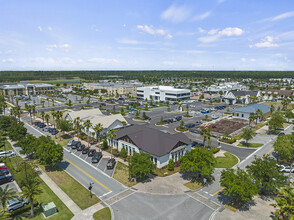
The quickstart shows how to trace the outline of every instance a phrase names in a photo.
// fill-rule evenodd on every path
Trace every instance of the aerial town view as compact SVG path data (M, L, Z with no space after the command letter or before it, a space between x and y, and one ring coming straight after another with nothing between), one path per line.
M0 214L0 220L212 220L294 220L294 0L288 0L147 0L86 0L0 0Z

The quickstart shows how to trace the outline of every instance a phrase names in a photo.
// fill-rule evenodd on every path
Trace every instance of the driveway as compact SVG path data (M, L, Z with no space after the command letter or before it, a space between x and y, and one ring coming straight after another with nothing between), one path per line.
M169 219L173 220L175 219L196 220L208 220L214 211L213 209L185 194L179 195L154 195L136 192L126 197L111 205L112 211L113 209L114 219L121 220L136 220L165 219Z

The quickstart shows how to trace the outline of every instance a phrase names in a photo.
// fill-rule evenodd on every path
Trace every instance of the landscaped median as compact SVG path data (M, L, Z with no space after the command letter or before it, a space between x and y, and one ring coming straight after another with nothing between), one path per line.
M94 220L111 220L111 212L109 207L106 207L100 210L95 213L94 214L93 216Z
M232 154L228 152L226 152L224 153L225 157L216 157L216 163L215 168L231 168L238 163L238 158Z
M41 166L42 170L64 191L79 207L83 210L101 201L95 195L91 196L89 191L72 177L59 167L57 166L53 168L49 167L47 167Z
M115 179L126 186L130 187L136 185L137 183L131 181L131 183L128 178L129 178L129 170L128 166L118 161L116 167L113 177Z
M249 143L241 142L236 146L242 147L253 148L257 148L262 146L265 144L259 143Z

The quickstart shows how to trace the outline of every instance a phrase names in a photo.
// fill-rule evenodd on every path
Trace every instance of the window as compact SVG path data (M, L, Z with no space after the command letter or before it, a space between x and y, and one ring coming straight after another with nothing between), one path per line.
M239 113L237 113L237 118L239 115Z
M155 163L157 164L157 158L153 158L155 159Z
M242 114L241 117L244 117L244 114Z
M150 160L151 158L151 161L153 161L153 157L151 156Z

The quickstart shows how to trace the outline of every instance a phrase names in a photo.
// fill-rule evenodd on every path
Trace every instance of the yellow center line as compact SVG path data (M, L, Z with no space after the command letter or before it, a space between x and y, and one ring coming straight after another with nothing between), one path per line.
M219 193L225 189L223 188L217 191L218 192L213 193L213 196L217 195Z
M111 191L108 187L103 184L87 173L79 167L78 166L74 164L70 161L67 159L65 159L65 160L75 167L82 172L92 179L103 187L109 191Z
M266 156L271 153L274 149L273 147L269 152L268 152L263 156Z

